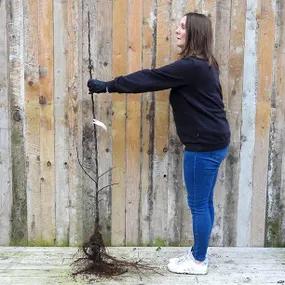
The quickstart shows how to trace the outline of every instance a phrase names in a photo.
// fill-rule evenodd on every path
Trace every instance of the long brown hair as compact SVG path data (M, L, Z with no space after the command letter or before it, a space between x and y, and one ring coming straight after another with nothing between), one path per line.
M209 61L209 65L215 66L219 71L219 65L213 54L213 37L212 26L210 18L203 14L192 12L188 12L190 13L185 14L186 18L186 31L185 46L179 54L182 58L189 57L187 56L201 57Z

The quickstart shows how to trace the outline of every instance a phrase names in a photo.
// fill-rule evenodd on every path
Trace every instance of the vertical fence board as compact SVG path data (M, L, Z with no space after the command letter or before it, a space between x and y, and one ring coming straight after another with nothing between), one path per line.
M89 58L88 49L88 11L90 14L90 40L91 56L93 67L93 77L103 80L109 80L111 76L111 56L112 52L111 45L112 13L112 1L90 1L83 4L84 17L83 34L83 82L85 91L83 96L84 100L83 112L84 130L83 128L84 154L84 164L91 176L95 177L95 154L91 108L92 108L90 97L86 87L86 83L89 78L88 62ZM99 127L96 128L97 138L97 154L98 162L99 188L104 187L111 184L111 172L105 172L112 167L111 125L111 96L104 94L94 94L95 111L96 119L104 122L107 126L107 133ZM101 230L106 244L110 244L111 232L111 223L110 219L111 215L111 191L112 187L107 187L99 193L99 209ZM83 192L85 212L83 213L88 221L88 217L95 217L95 188L94 184L89 178L84 175L84 188L89 190ZM87 239L93 230L94 222L92 219L85 225L84 234ZM107 23L106 19L111 19ZM104 172L105 175L101 176Z
M81 103L82 99L82 70L83 66L82 57L82 35L80 27L82 26L82 4L75 0L67 0L67 22L66 57L67 68L66 73L68 97L66 99L67 118L64 118L68 128L68 132L69 140L66 146L68 153L68 161L64 163L64 167L67 167L68 171L68 176L69 196L68 194L69 219L68 232L69 244L74 246L82 243L83 239L83 219L82 194L84 190L82 186L82 172L77 159L77 150L80 156L82 152L82 107Z
M140 188L140 153L141 144L140 146L141 114L141 97L145 94L127 94L127 107L126 130L126 211L126 225L129 225L126 229L126 245L134 245L138 243L139 206ZM136 31L142 31L142 0L137 1L129 1L128 18L128 64L129 62L128 72L133 72L141 69L141 65L142 35Z
M245 27L246 0L242 2L238 0L232 1L231 14L230 46L228 73L228 98L227 115L231 129L231 143L229 149L229 154L226 160L225 178L226 190L223 207L223 244L229 246L234 246L236 242L236 224L238 193L239 189L238 185L239 177L239 169L240 139L241 117L242 94L243 78L244 43Z
M215 0L206 0L204 6L203 13L209 17L211 19L213 32L214 37L213 38L213 46L215 46L216 36L215 38L216 32L216 27L217 15L216 11L217 7L217 1Z
M243 88L242 116L241 135L240 164L239 191L237 218L237 240L236 242L237 246L248 246L250 241L251 223L250 215L251 215L252 189L253 160L255 139L255 130L256 100L256 84L257 76L256 72L257 54L257 18L256 20L257 12L257 1L248 0L247 3L245 33L244 65Z
M11 222L10 224L11 217L12 195L12 186L11 157L10 124L9 116L10 116L9 110L8 83L8 53L7 46L6 7L5 2L1 1L0 4L0 43L1 41L0 50L0 119L0 174L1 172L0 179L0 226L1 230L0 241L0 245L6 245L10 243Z
M111 80L112 70L112 0L99 0L97 4L96 14L95 18L96 22L96 35L95 42L97 46L96 65L95 69L96 77L102 80ZM96 96L97 114L99 120L105 123L108 129L106 133L103 129L98 128L98 150L99 174L102 174L112 167L112 127L111 123L112 117L112 99L111 95L105 94L99 94ZM108 187L101 192L99 197L100 201L99 205L100 213L100 223L105 244L110 244L111 240L111 207L112 187ZM99 185L103 187L112 183L112 174L111 172L100 178Z
M152 179L152 173L153 166L152 162L153 154L153 146L154 134L153 130L154 124L154 96L153 92L143 94L143 99L141 105L141 178L140 211L139 230L138 228L139 236L139 244L148 244L150 239L150 218L152 210L152 192L153 188ZM156 44L155 46L156 18L156 7L155 9L156 2L153 0L143 1L143 15L142 38L142 43L143 47L142 52L142 68L150 68L154 67L155 52Z
M39 95L40 91L39 78L38 44L38 1L27 1L24 6L25 16L25 111L26 119L25 134L27 158L27 211L28 235L29 245L41 239L41 204L39 203L40 199L40 112Z
M88 32L89 34L88 25L88 13L90 13L90 48L92 64L94 68L93 71L93 76L97 77L96 68L95 70L96 64L97 48L98 48L96 36L96 24L97 6L94 1L82 1L82 59L82 87L83 91L82 98L82 150L82 159L80 158L82 165L90 175L96 179L96 171L95 156L99 154L95 152L95 138L97 141L98 137L94 138L94 131L92 121L92 109L91 96L93 96L95 107L94 105L96 115L98 112L98 107L96 103L97 99L97 93L90 95L87 88L86 83L89 78L89 59ZM84 223L83 226L83 235L84 241L88 240L94 229L95 219L95 195L96 187L94 182L82 171L82 206ZM97 129L97 135L98 133L98 127Z
M24 52L23 29L23 6L22 1L11 0L6 2L7 4L7 25L9 37L8 36L9 70L9 90L8 88L10 103L11 151L12 161L12 178L13 200L11 218L11 244L27 244L27 211L26 188L26 161L24 135L24 111Z
M269 245L274 246L285 247L285 147L284 149L285 141L285 127L284 129L285 119L284 115L285 113L285 100L284 96L285 84L285 72L284 68L285 64L285 31L284 27L285 23L285 5L284 1L276 1L278 14L278 20L276 29L279 29L278 33L280 37L279 42L277 46L277 56L278 70L276 73L276 82L278 98L277 103L278 105L280 102L279 114L280 120L276 121L276 125L278 125L278 133L281 134L281 149L282 156L280 188L276 187L277 188L276 195L274 203L277 214L274 218L270 226L271 234L275 234L274 239L276 240L269 240Z
M126 134L125 126L126 112L126 95L122 94L112 94L112 111L113 109L112 127L113 149L112 158L114 169L112 179L112 183L120 183L114 186L112 192L112 245L125 244L125 233L126 229L125 216L125 210L126 206L125 201L125 190L126 184L125 180L126 170L125 152L126 142L125 138ZM125 15L128 13L128 0L120 0L113 3L113 66L112 70L114 76L122 75L127 73L127 20ZM121 13L121 11L125 11L125 13Z
M55 240L55 178L54 174L55 169L54 156L54 108L53 71L53 4L51 0L47 1L39 1L39 20L38 24L39 34L39 72L40 92L39 96L40 110L40 167L41 171L40 184L40 197L41 211L41 240L53 244Z
M285 192L284 188L285 174L284 140L285 136L284 131L284 125L285 121L284 117L285 107L285 100L284 96L285 84L284 78L285 74L284 70L285 60L285 42L284 40L285 34L284 30L285 6L283 1L274 1L275 27L275 36L273 56L273 80L271 104L271 118L269 144L268 166L267 189L267 201L266 208L265 231L265 246L284 246L285 242L284 235L285 214L284 210L285 206Z
M259 34L257 56L259 58L257 70L258 76L258 86L256 102L255 135L255 140L254 153L256 154L253 159L253 187L251 212L251 225L255 225L251 227L250 244L252 246L262 246L264 243L264 234L266 203L267 174L268 164L269 133L270 127L271 96L272 84L272 68L273 60L274 38L274 15L272 7L272 0L260 2L261 7L261 11L258 30Z
M55 119L54 123L55 131L55 178L56 200L56 245L68 244L69 234L69 198L68 169L67 164L69 153L66 147L68 144L68 137L66 99L68 95L67 90L67 64L66 60L67 40L68 27L67 18L67 3L59 0L54 0L54 109Z
M183 187L182 170L183 147L177 135L173 117L172 109L169 107L169 126L168 141L169 145L168 150L169 157L168 164L168 170L167 174L168 180L167 190L168 194L168 206L167 204L168 212L168 243L175 245L181 242L182 215L185 210L189 216L190 214L186 200L186 192ZM170 52L171 60L174 61L178 59L177 53L179 50L176 44L176 36L175 32L179 23L185 12L186 1L172 1L171 14L170 25L171 23L170 40L171 48ZM187 223L188 226L191 223Z
M230 36L231 18L231 2L224 0L219 0L216 4L216 20L214 21L215 25L215 48L214 46L215 55L219 63L220 67L220 81L222 86L223 92L223 101L225 106L225 110L227 110L228 96L228 68L230 40L229 34ZM225 186L225 160L221 165L219 171L215 188L214 195L214 200L215 218L213 227L212 232L211 241L214 244L219 246L223 244L223 214L224 208L226 191Z
M187 7L186 5L187 12L195 12L196 10L196 4L194 0L192 1L187 1Z
M169 91L160 91L155 93L155 111L154 134L155 134L154 141L153 174L153 198L152 227L151 240L156 244L165 244L168 236L167 229L168 225L167 224L167 192L168 146L169 113ZM157 33L156 66L158 67L166 64L170 62L170 28L168 24L170 17L170 3L161 0L157 0Z

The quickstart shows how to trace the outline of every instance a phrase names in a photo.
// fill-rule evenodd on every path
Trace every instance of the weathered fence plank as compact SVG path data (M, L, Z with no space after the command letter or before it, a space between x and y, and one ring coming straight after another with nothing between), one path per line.
M7 7L7 16L8 48L8 55L9 83L8 88L9 96L11 139L12 178L13 192L13 198L11 218L11 244L26 244L27 240L27 219L26 178L26 163L24 133L24 125L25 121L24 108L24 54L23 21L23 5L22 1L12 0L10 1L6 1Z
M229 67L228 65L230 53L230 45L231 11L231 2L224 0L220 0L216 2L216 13L215 30L216 32L214 36L215 40L215 45L214 49L216 57L219 63L220 69L220 79L222 87L223 93L223 99L226 111L228 108L228 93ZM225 181L226 161L224 161L221 166L218 174L214 197L215 219L212 231L212 239L214 244L223 244L223 238L224 226L223 222L224 208L226 205L225 200L226 190L225 185Z
M129 225L126 229L126 244L131 245L138 244L138 230L140 210L139 207L140 199L140 182L141 160L141 101L143 98L144 94L127 94L126 119L126 185L125 189L126 193L126 225ZM140 0L136 1L129 1L128 16L128 72L133 72L141 69L142 65L141 55L142 49L142 35L136 31L142 31L142 15L143 1Z
M150 217L152 210L152 201L153 181L152 177L153 173L153 165L154 119L154 92L151 92L143 94L143 99L141 103L141 177L140 175L141 182L140 207L139 230L138 228L139 236L139 243L147 245L150 241ZM156 4L155 0L143 1L143 14L142 37L142 68L153 68L155 63L155 58L156 42L155 37L157 21L156 20L157 15Z
M12 195L11 150L11 146L10 119L8 89L8 61L7 38L6 15L7 15L5 2L1 1L0 4L0 43L1 41L0 50L0 124L0 197L0 226L1 230L0 241L0 245L6 245L10 243L11 222L10 224L11 217Z
M68 170L68 181L69 189L68 200L69 215L68 236L70 245L77 245L82 243L83 239L83 219L82 194L84 190L82 187L82 172L77 159L77 150L79 155L82 154L82 91L82 71L83 67L82 58L82 33L78 26L82 27L82 5L76 0L68 0L66 8L68 12L67 15L67 35L66 44L67 80L66 87L67 85L66 112L67 118L65 118L66 127L68 127L68 142L65 147L68 154L68 161L64 161L64 165Z
M90 48L92 64L94 68L93 72L93 76L97 76L96 68L97 66L97 61L96 59L98 47L96 35L96 16L97 6L94 1L82 1L82 51L82 87L83 91L82 96L82 137L82 164L89 174L96 179L96 168L95 155L98 157L98 152L95 154L95 140L98 136L94 139L94 131L92 121L92 111L91 96L88 91L86 83L90 76L88 67L89 63L89 45L88 41L89 31L88 29L90 24ZM95 195L96 187L94 182L84 173L82 175L82 205L84 223L83 224L83 234L84 240L88 240L94 228L95 220ZM98 114L98 106L96 103L97 95L93 94L95 109L95 114ZM88 13L90 13L90 23L88 23ZM98 135L99 130L97 132Z
M67 165L69 154L67 147L69 134L67 120L67 104L66 104L68 93L67 78L68 69L66 51L68 47L67 37L68 31L68 18L67 14L69 10L66 2L55 0L54 3L54 26L58 32L54 34L54 107L55 151L55 181L56 195L55 199L56 209L56 245L69 245L69 239L69 186L68 181L69 173Z
M182 223L181 223L183 212L190 217L190 212L186 200L186 192L183 186L182 170L183 152L183 147L177 135L171 108L169 108L169 122L168 145L168 155L169 153L167 176L167 190L168 200L167 204L168 244L178 245L177 241L181 241ZM171 17L170 45L171 43L170 56L172 61L177 60L176 34L175 33L180 20L185 13L185 9L187 1L173 1L171 5ZM190 223L184 224L190 228ZM189 244L189 234L187 237L187 241Z
M284 182L285 172L285 155L284 146L285 130L284 126L285 122L284 116L285 110L285 100L284 96L285 84L284 78L285 74L284 68L285 64L285 32L284 28L285 20L285 6L283 1L274 1L275 21L275 36L273 56L273 79L271 105L271 115L269 145L268 170L267 191L266 219L265 220L265 246L275 246L284 247L285 241L284 232L285 216L284 212L285 206L285 186Z
M217 12L217 6L218 4L216 0L209 0L205 1L204 7L202 12L210 18L212 23L213 35L215 35L216 35L216 30ZM215 46L216 41L216 37L214 36L213 39L213 45Z
M252 185L253 181L253 162L255 138L255 128L256 104L257 61L257 1L248 0L247 5L245 31L244 65L243 82L242 120L241 131L240 167L239 188L237 220L237 233L236 244L239 246L250 246L251 218L251 213L252 193L253 189Z
M102 80L112 80L112 6L113 0L99 0L97 4L96 14L94 19L96 27L96 37L93 42L97 45L97 54L93 54L95 62L95 76ZM99 94L96 96L97 114L99 120L105 123L108 129L106 133L103 129L98 128L98 150L99 170L99 174L102 174L112 167L112 96L108 94ZM100 193L100 201L99 205L100 211L100 218L103 236L105 243L109 245L111 242L111 213L112 207L111 202L112 192L112 187L109 187ZM100 187L103 187L112 183L112 172L109 173L100 178Z
M53 55L54 50L53 31L53 1L51 0L39 2L39 7L38 35L39 51L38 49L39 67L39 82L40 88L39 93L40 115L40 169L41 173L40 178L40 201L39 201L41 208L41 240L54 244L55 238L55 177L54 136L54 81L53 71L54 66Z
M112 244L116 245L125 244L126 221L125 220L126 197L125 193L126 185L125 177L126 173L126 160L125 156L126 138L126 131L125 127L126 121L126 95L122 94L112 94L112 112L113 116L112 121L112 136L113 140L112 151L112 158L114 169L112 179L112 183L119 183L119 185L115 185L112 189ZM113 28L113 57L112 55L113 67L113 77L128 73L127 64L127 19L126 14L128 10L128 0L120 0L113 3L113 25L116 29ZM125 11L125 13L121 13L121 11Z
M259 1L260 9L260 13L258 21L259 26L258 33L258 43L257 58L259 59L258 64L258 83L256 102L255 133L255 140L254 153L256 154L253 159L253 186L251 211L251 223L252 225L250 235L250 246L262 246L264 242L266 207L267 177L269 143L270 121L271 105L272 73L274 42L274 13L272 5L272 1Z
M40 116L39 92L40 87L39 82L38 40L38 30L37 26L38 18L38 3L34 1L27 1L24 6L25 16L25 99L26 134L25 134L27 158L28 163L27 166L27 212L28 238L29 244L41 240L41 215L40 192Z
M154 144L153 167L153 191L152 195L153 203L153 209L151 217L151 224L152 230L150 240L155 244L165 244L168 237L167 227L168 228L167 212L168 202L167 184L168 176L167 178L168 170L168 141L169 119L169 91L160 91L155 93L155 107L154 130ZM171 10L170 1L157 0L157 26L156 49L156 67L162 66L170 62L170 28L169 23Z
M223 225L222 239L224 244L228 244L229 246L233 246L236 244L237 206L239 191L239 177L240 173L239 169L240 165L240 161L239 157L240 153L240 143L241 115L242 97L244 58L245 19L246 7L246 1L234 0L231 7L231 21L229 54L228 71L228 94L227 115L231 129L231 144L229 148L229 154L226 161L225 178L225 189L226 191L223 204L223 216L221 221ZM214 235L212 239L216 239ZM218 207L221 206L219 202Z

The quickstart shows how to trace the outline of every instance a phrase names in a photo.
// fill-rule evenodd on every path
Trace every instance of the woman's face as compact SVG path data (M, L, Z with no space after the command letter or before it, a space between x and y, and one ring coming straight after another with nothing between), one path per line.
M179 48L183 48L185 44L186 36L186 16L184 16L180 21L176 30L176 35L177 45Z

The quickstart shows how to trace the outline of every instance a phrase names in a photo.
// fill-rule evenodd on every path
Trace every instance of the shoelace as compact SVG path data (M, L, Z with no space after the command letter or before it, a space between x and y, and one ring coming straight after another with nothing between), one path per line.
M185 255L184 255L178 258L178 263L182 263L183 262L189 258L192 258L187 254Z
M178 263L181 263L188 259L193 260L195 262L196 262L192 256L188 254L187 254L183 256L182 256L178 259ZM203 262L204 263L196 263L199 264L206 264L208 263L206 258Z

